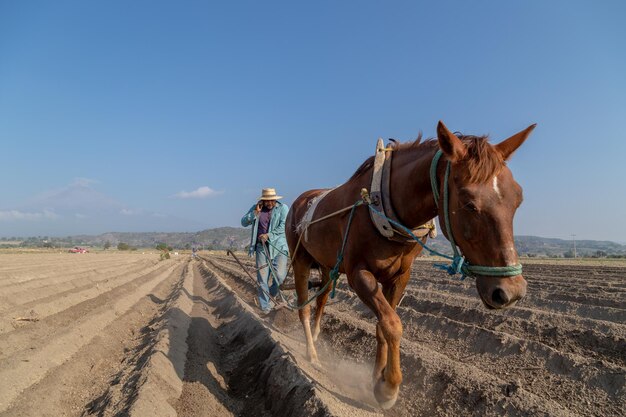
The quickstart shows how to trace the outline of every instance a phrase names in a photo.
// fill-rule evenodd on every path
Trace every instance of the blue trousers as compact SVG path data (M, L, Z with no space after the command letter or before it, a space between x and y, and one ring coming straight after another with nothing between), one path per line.
M287 273L287 264L288 258L285 254L278 253L273 259L269 259L263 246L261 243L257 243L255 250L256 254L256 264L258 269L257 274L257 280L260 286L258 293L260 308L265 311L267 311L274 307L272 302L266 293L268 293L273 297L277 295L279 290L279 286L283 283Z

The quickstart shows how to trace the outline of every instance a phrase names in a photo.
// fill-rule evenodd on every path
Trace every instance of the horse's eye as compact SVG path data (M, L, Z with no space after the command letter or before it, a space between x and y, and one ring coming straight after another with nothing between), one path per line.
M463 209L470 211L477 212L478 210L478 209L475 204L471 202L468 202L464 204Z

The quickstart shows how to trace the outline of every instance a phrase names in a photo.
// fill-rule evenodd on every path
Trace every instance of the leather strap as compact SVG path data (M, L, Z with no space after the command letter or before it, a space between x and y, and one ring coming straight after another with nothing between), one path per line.
M393 207L391 199L391 168L392 156L395 149L395 143L390 144L385 148L380 137L377 143L371 189L370 193L374 207L386 216L396 222L401 223ZM394 227L390 222L370 211L371 218L379 233L391 240L401 243L414 243L414 239L402 230ZM424 225L412 230L413 234L418 237L422 237L428 234L434 238L436 234L434 219Z
M381 188L383 169L386 159L386 154L382 138L379 138L376 147L371 186L370 191L371 204L378 210L383 213L385 213L382 197ZM370 211L370 218L380 234L388 238L393 237L394 231L391 224L385 218L376 215Z

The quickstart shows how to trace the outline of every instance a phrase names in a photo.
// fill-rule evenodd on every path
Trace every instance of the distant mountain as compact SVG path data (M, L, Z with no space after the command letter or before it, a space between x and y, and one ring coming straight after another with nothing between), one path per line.
M55 247L66 247L79 246L102 247L107 242L114 248L119 243L125 243L133 247L144 248L154 247L159 243L164 243L178 249L201 247L208 249L244 248L249 244L250 230L238 227L221 227L192 233L178 232L152 232L146 233L124 232L112 232L94 236L90 235L79 235L60 238L42 236L27 238L21 238L13 237L0 239L0 247L15 247L17 243L21 241L19 246L34 247L50 246ZM520 256L532 256L567 257L573 256L574 246L574 241L561 239L532 236L515 236L515 243ZM626 245L609 241L575 240L576 255L580 257L605 256L626 256ZM448 255L452 253L450 244L440 232L436 239L429 239L427 245L437 251Z
M515 241L516 247L520 255L557 256L567 256L575 250L577 256L589 257L598 255L603 252L604 256L611 255L626 255L626 246L615 242L607 241L583 240L567 240L552 238L547 238L532 236L516 236Z
M533 236L515 236L515 245L520 256L527 256L534 257L538 256L557 257L573 257L575 243L576 256L581 257L608 256L613 255L622 256L626 256L626 245L608 241L582 240L566 240L554 238L548 238ZM452 254L451 245L441 232L435 240L430 240L427 244L437 251L447 254Z
M243 249L248 245L250 237L250 229L227 227L209 229L194 233L186 232L111 232L98 235L79 235L64 237L51 237L43 236L24 238L11 237L5 240L22 240L20 246L33 247L69 247L76 246L103 247L107 241L113 249L119 243L126 243L132 247L143 248L153 248L161 242L178 249L189 249L193 247L201 247L205 249L221 249L232 248ZM0 247L9 245L3 244L3 239L0 239ZM15 247L14 243L11 247Z
M85 245L101 246L108 240L114 247L118 242L123 242L136 247L153 247L160 243L164 243L175 248L181 248L202 247L212 249L224 249L232 247L239 249L243 249L249 243L250 235L250 229L227 227L221 227L219 228L209 229L193 233L106 233L95 237L81 236L79 238L85 241Z

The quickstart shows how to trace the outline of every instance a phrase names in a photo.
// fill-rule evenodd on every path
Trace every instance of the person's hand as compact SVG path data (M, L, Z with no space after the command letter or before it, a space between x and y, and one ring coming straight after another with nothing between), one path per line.
M254 212L255 215L258 215L260 212L263 206L263 202L261 201L259 201L256 206Z
M259 238L263 244L269 240L269 235L267 234L261 234L259 237Z

